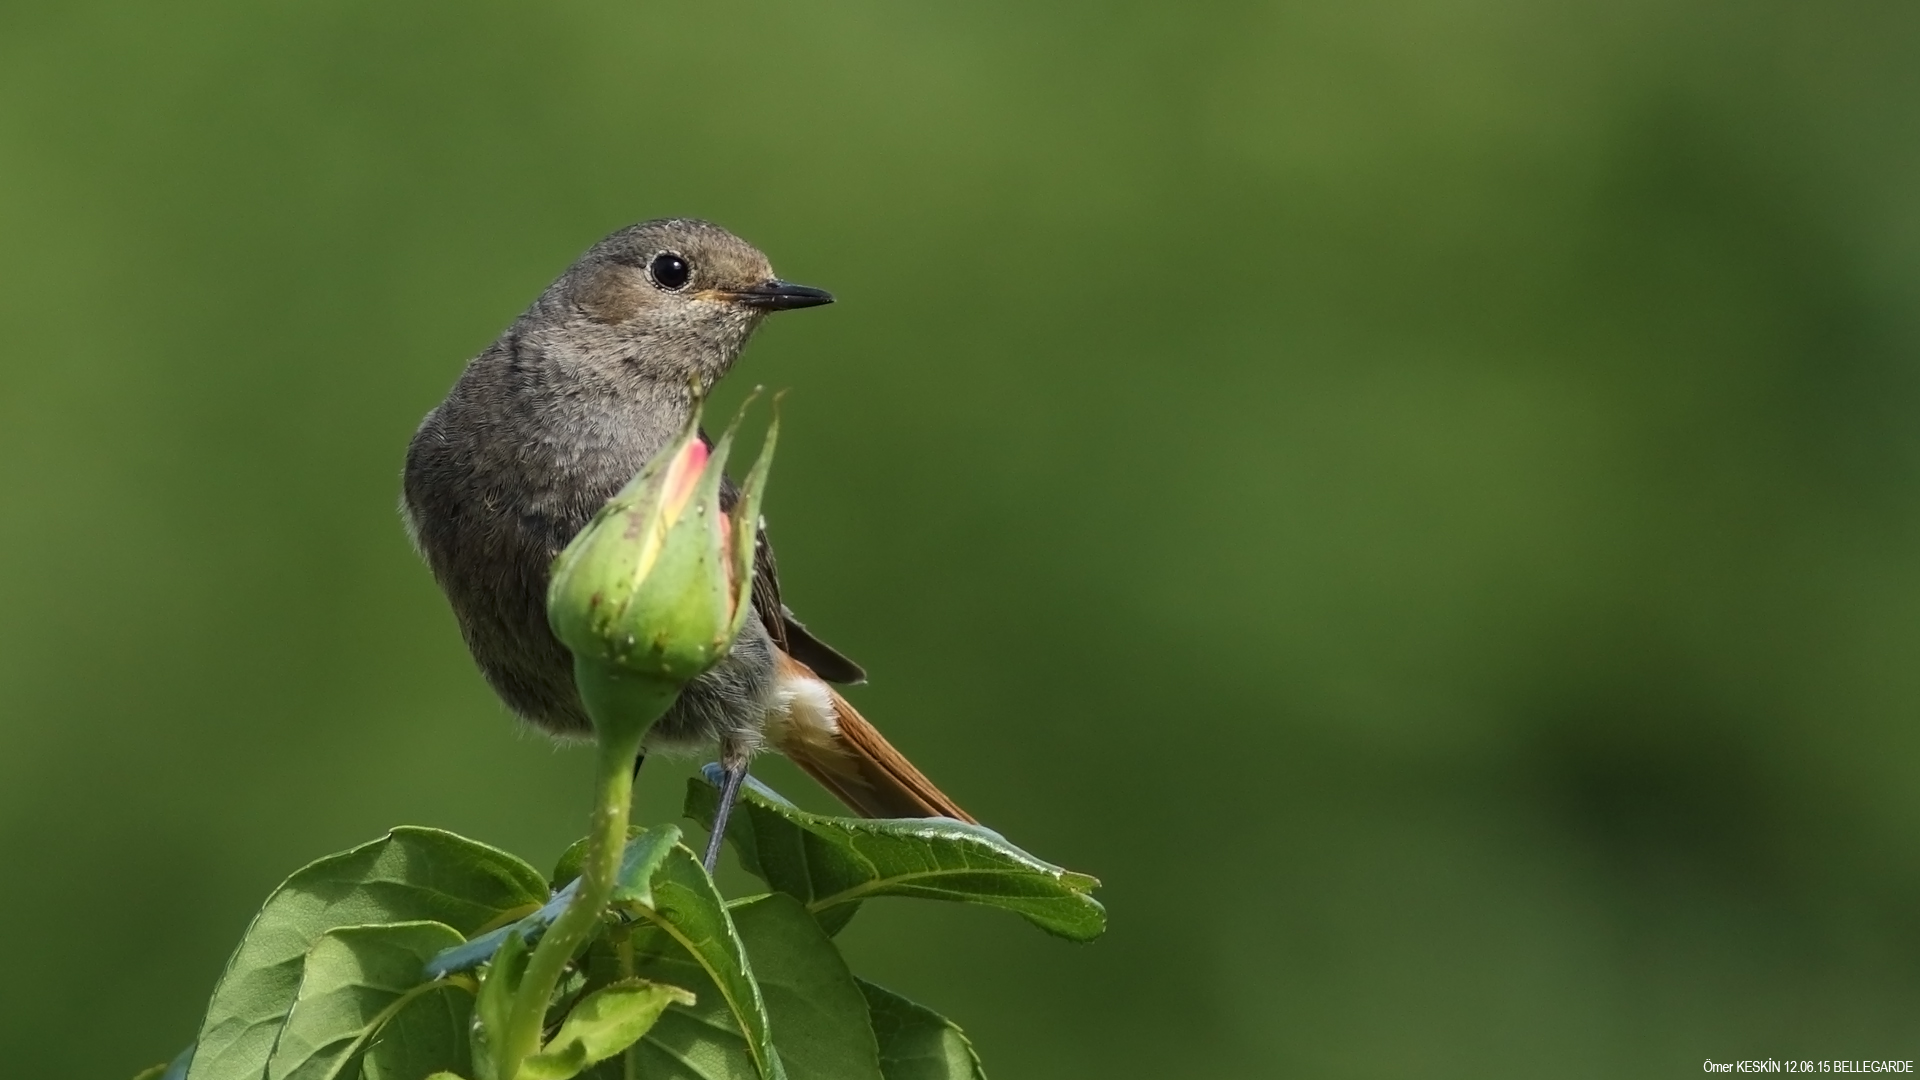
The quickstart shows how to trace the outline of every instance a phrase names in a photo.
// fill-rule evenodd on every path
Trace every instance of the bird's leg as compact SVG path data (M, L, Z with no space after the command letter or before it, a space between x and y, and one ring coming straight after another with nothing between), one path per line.
M748 773L749 755L744 749L727 740L721 742L721 763L723 779L712 830L703 861L706 871L711 875L715 868L729 818L740 789Z

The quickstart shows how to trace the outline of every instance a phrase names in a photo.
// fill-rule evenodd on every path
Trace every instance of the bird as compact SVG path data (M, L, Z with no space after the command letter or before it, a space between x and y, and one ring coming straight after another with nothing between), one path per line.
M702 396L733 368L748 340L769 314L832 304L830 292L779 279L764 253L720 226L696 218L663 218L621 228L589 248L461 372L444 400L428 412L407 446L400 509L410 539L445 595L480 673L513 714L561 739L589 737L593 725L574 683L572 657L548 627L546 596L552 562L594 513L684 428ZM649 731L634 769L655 752L695 752L717 746L723 778L720 803L703 862L712 872L729 811L757 751L780 751L861 816L974 819L939 789L846 700L837 687L865 681L864 669L812 633L782 601L775 556L762 521L757 535L751 596L754 610L726 656L690 683ZM722 484L721 507L730 511L739 492L730 479Z

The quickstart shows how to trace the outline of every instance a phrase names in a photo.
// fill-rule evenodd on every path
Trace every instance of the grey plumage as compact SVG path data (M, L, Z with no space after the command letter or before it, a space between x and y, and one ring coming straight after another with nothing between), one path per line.
M709 386L728 372L761 319L770 311L829 302L827 294L775 280L766 256L720 227L693 219L665 219L624 228L592 247L533 303L500 338L469 363L444 402L429 413L409 445L402 504L411 535L452 605L470 650L488 682L516 714L556 735L590 735L591 724L573 685L571 657L549 631L544 604L550 563L593 513L682 427L691 407L690 380ZM748 755L756 748L775 686L776 646L802 658L827 680L855 681L860 670L804 632L780 603L769 548L761 556L754 592L759 619L750 619L727 659L689 686L649 737L649 748L696 747L720 740L730 753Z

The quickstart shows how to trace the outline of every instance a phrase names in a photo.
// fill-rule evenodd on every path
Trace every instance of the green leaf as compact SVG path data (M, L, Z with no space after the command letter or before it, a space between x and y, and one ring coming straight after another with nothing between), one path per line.
M464 1071L472 1070L470 1049L474 1001L469 980L450 980L433 985L402 1008L376 1035L368 1053L362 1058L363 1080L411 1080L454 1064Z
M589 1065L616 1055L644 1036L670 1004L694 1005L695 996L680 988L633 978L609 985L587 996L570 1011L554 1039L540 1052L525 1060L520 1075L526 1080L569 1080Z
M880 896L903 896L981 904L1016 912L1046 931L1076 941L1092 940L1105 930L1105 909L1087 893L1099 884L1095 878L1062 869L1029 855L989 829L948 819L863 819L814 815L750 787L744 788L727 832L745 867L774 889L800 900L830 934L844 926L859 901ZM711 784L690 778L684 813L710 828L718 798Z
M702 1080L786 1080L786 1073L772 1043L767 1007L735 924L698 859L684 846L673 846L652 877L653 905L626 902L620 906L643 922L630 931L634 971L648 979L688 988L698 997L695 1005L670 1007L635 1051L648 1079L686 1077Z
M923 1006L861 979L857 981L870 1006L872 1029L878 1041L881 1065L885 1080L985 1080L985 1075L970 1042L956 1025Z
M795 899L777 893L727 905L766 1003L775 1051L790 1080L883 1080L866 1000L831 941ZM683 951L664 950L640 952L635 961L648 976L684 981L705 996L695 1007L672 1007L633 1050L636 1073L651 1080L750 1080L757 1074L730 1010L714 1003L708 978Z
M653 907L652 883L654 877L681 839L681 829L671 824L650 828L629 839L615 883L612 899L616 902L628 902Z
M836 946L798 901L782 893L731 903L728 908L744 943L769 1011L774 1045L791 1080L883 1080L867 1002Z
M356 1066L378 1033L381 1044L368 1056L385 1059L383 1073L419 1076L435 1069L462 1068L467 1064L467 1018L471 1008L471 984L431 983L422 979L423 963L438 951L461 940L457 930L436 922L408 922L335 928L322 936L307 953L298 993L267 1064L267 1080L327 1080L360 1074ZM382 1027L403 1012L412 1012L424 997L442 998L421 1011L400 1040Z
M328 931L347 926L389 922L431 921L445 924L462 936L471 936L510 913L537 906L548 897L545 881L532 867L501 851L441 830L405 827L368 844L323 859L297 872L271 894L247 931L216 988L201 1029L188 1080L256 1080L263 1075L279 1031L297 997L306 953Z

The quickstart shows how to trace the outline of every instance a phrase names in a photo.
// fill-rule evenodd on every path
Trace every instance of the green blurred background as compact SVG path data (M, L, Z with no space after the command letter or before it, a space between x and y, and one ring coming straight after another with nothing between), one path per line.
M1019 3L919 4L81 3L0 7L0 925L9 927L0 1041L7 1076L122 1077L179 1049L254 906L296 866L405 822L451 827L547 863L583 828L587 756L518 732L481 683L393 512L404 443L461 367L582 249L620 224L669 213L712 217L764 247L784 276L834 289L843 303L769 325L730 384L791 387L770 513L791 603L874 673L856 701L980 817L1039 854L1104 877L1113 930L1093 947L1067 946L997 912L872 904L844 938L860 970L959 1019L997 1077L1681 1076L1709 1057L1916 1057L1920 1041L1920 7L1905 2ZM685 762L646 773L642 820L675 816ZM822 805L790 769L768 766L773 784Z

